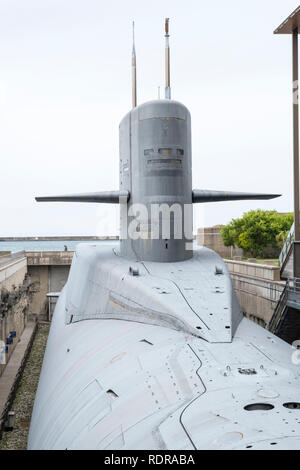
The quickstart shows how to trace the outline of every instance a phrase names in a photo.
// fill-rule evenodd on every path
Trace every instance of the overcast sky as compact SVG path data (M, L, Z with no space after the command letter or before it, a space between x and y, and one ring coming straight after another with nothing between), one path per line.
M172 97L188 106L192 117L193 166L193 187L206 189L282 193L282 198L271 201L247 201L197 205L196 224L208 226L227 222L249 210L259 208L290 212L293 208L292 191L292 109L291 86L291 36L275 36L272 31L299 5L297 0L214 0L137 0L116 1L90 0L0 0L0 236L116 234L118 227L118 207L92 204L36 203L33 196L119 189L118 166L119 162L118 135L119 122L131 106L131 22L135 19L136 31L138 103L157 98L157 86L164 87L164 17L170 17L171 73Z

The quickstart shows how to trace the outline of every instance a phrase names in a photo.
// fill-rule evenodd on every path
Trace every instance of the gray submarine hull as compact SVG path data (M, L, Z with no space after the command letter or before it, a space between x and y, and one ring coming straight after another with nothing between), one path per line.
M287 408L286 404L299 402L299 368L293 365L291 359L293 348L254 323L242 317L225 263L217 254L206 248L198 248L190 260L168 263L146 262L134 262L121 257L117 247L80 244L75 253L68 281L60 296L54 313L32 416L28 445L28 449L136 449L167 450L224 449L296 449L300 447L299 410Z

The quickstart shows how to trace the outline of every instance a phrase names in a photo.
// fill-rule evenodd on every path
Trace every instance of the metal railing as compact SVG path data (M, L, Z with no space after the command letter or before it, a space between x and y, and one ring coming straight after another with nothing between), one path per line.
M300 293L300 278L292 278L294 279L289 278L286 282L285 287L279 299L273 315L269 323L268 327L269 331L275 333L284 313L288 299L288 297L290 292L295 293Z
M282 267L290 251L292 245L294 241L294 223L293 223L290 230L284 245L281 252L279 256L279 265L282 269Z
M296 278L290 279L290 277L287 281L288 286L288 290L289 292L300 293L300 278Z
M273 315L270 321L268 326L268 330L274 333L279 322L286 305L287 300L288 296L288 292L289 280L287 280L286 283L284 290L283 290L279 299Z

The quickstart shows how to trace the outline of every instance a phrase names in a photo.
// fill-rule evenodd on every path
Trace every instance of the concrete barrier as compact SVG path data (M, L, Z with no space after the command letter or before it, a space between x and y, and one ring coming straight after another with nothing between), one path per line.
M204 246L211 249L217 253L224 258L227 258L235 256L242 256L243 252L244 251L237 247L225 247L220 231L222 226L215 226L213 227L203 227L198 229L196 238L197 240L197 245Z
M30 351L37 328L37 322L29 322L24 330L16 347L5 369L3 374L0 378L0 439L4 428L7 415L13 401L28 355Z
M272 281L280 281L280 268L275 266L265 265L240 261L230 260L225 260L230 273L240 275L261 279Z
M1 288L10 289L15 286L22 284L24 279L27 272L27 261L25 256L21 258L14 260L9 260L4 264L0 266L0 284Z
M73 251L43 251L37 252L26 252L28 267L28 273L30 276L33 286L32 290L33 294L31 304L31 313L45 320L51 317L54 310L57 299L47 299L47 293L52 291L59 292L61 291L67 281L68 276L74 253Z
M249 276L244 276L240 274L231 274L233 284L241 309L245 316L265 327L265 326L269 324L282 292L285 286L285 282L270 281L263 279L253 278Z
M74 251L39 251L41 252L35 251L31 252L27 251L26 254L28 266L52 266L67 265L71 265L72 259L73 259Z
M7 362L15 349L26 325L29 308L30 298L30 289L31 287L30 280L27 275L27 260L24 251L0 258L0 339L5 345L7 349L5 356L5 362L0 365L0 377L5 369ZM14 337L10 336L13 331ZM8 339L11 342L7 343Z

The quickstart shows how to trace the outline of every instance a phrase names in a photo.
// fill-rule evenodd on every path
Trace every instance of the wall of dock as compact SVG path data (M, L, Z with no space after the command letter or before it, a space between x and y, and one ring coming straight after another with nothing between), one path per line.
M230 272L234 287L242 310L245 316L265 327L267 326L271 319L278 301L285 285L285 281L280 281L280 267L259 264L239 261L226 260L227 266Z
M2 375L6 365L12 354L22 334L28 319L30 300L30 295L31 283L27 273L27 260L24 251L13 255L5 254L5 256L0 256L0 327L1 353L0 376ZM6 353L3 352L3 344L7 349ZM6 344L9 337L11 344Z
M60 292L67 281L70 267L74 252L72 251L44 251L42 252L26 252L28 273L33 284L33 289L31 305L31 313L34 315L39 315L41 318L46 320L50 318L54 310L56 302L55 298L47 299L47 293L52 292Z

